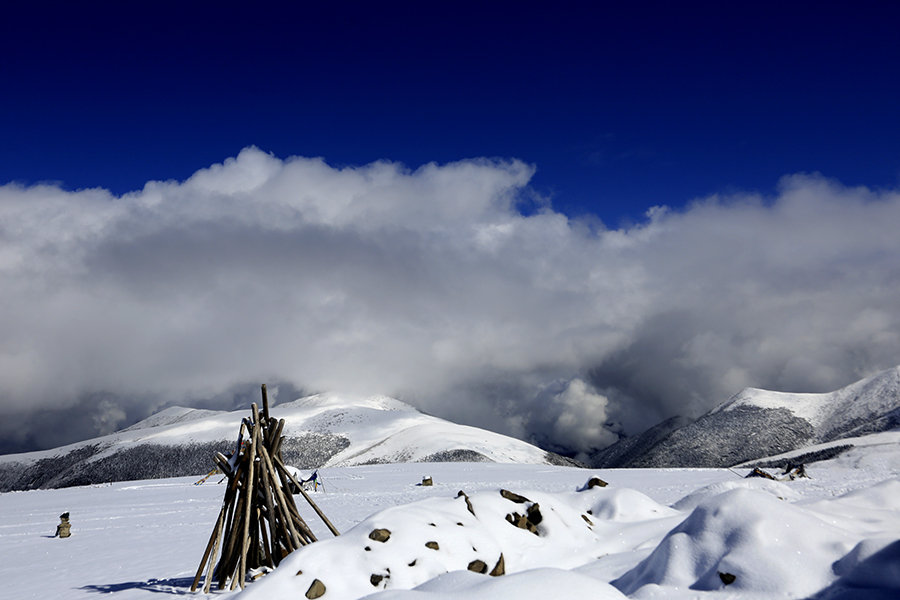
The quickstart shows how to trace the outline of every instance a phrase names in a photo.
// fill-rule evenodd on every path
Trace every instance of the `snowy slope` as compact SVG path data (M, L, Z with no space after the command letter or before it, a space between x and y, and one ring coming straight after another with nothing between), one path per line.
M693 422L652 437L648 444L647 436L637 436L642 442L639 453L618 451L617 444L597 454L594 465L613 467L631 466L648 467L723 467L791 451L809 445L893 429L900 426L900 366L880 373L830 393L785 393L749 388L740 392L724 403Z
M813 464L841 456L843 464L853 464L855 468L873 468L868 464L882 459L889 460L893 459L893 450L900 445L900 430L893 430L821 443L776 455L753 460L738 466L742 467L781 468L787 465ZM880 470L882 465L875 465L876 470Z
M744 390L710 413L731 411L751 407L766 409L784 409L809 423L814 431L812 438L814 442L825 442L853 435L882 430L900 425L900 367L896 367L857 382L834 392L821 394L798 394L775 392L750 388Z
M276 570L247 585L244 592L215 591L208 597L277 600L303 598L315 578L325 583L327 599L420 600L468 600L573 598L694 598L746 600L763 598L886 599L900 595L900 443L884 434L881 440L808 467L811 478L780 482L745 478L726 469L647 469L592 471L554 466L487 463L400 464L323 468L318 471L326 487L314 499L342 533L334 539L298 496L298 507L321 540L290 555ZM5 599L89 600L101 594L120 600L153 600L187 595L223 499L224 487L210 482L197 487L193 477L0 494L0 571ZM543 517L535 534L511 525L504 517L511 512L524 512L536 502ZM61 512L71 512L72 538L51 538ZM492 571L503 555L504 576L471 572L481 561ZM596 475L609 482L609 487L583 490L584 481ZM390 530L390 540L376 543L368 535L376 527ZM525 504L508 500L499 494L501 487L526 497ZM433 488L415 485L427 474L435 480ZM461 489L468 494L473 511L457 493Z
M547 464L562 462L562 458L550 459L547 452L525 442L478 428L456 424L425 414L398 400L384 396L351 399L333 394L320 394L278 406L277 416L286 420L286 431L310 431L343 437L349 440L349 445L328 460L326 466L344 466L375 463L453 461L453 453L460 453L466 461L481 460L490 462Z
M272 407L271 416L285 419L283 455L287 462L301 468L418 461L481 461L506 463L565 464L566 460L519 440L476 428L459 425L422 413L402 402L384 396L356 397L334 394L320 394ZM227 452L233 448L242 419L250 416L250 411L221 412L172 407L119 432L52 450L24 454L0 456L0 490L45 488L113 481L168 477L207 472L212 466L212 454L217 451Z

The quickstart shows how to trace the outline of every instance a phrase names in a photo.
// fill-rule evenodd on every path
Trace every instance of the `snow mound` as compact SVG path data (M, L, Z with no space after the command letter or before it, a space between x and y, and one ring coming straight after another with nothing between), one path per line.
M900 514L897 503L900 482L891 480L836 497L820 497L812 503L802 495L814 488L804 484L749 480L722 481L694 490L669 508L635 490L594 487L575 492L558 492L489 490L453 498L437 497L376 512L339 537L317 542L290 555L276 571L244 590L242 599L303 597L317 585L325 598L435 599L458 598L546 598L548 591L565 589L568 597L696 597L701 592L723 593L726 597L769 598L849 598L862 590L872 598L889 597L900 586ZM545 576L555 583L536 581Z
M435 579L426 589L440 589L440 576L453 571L467 571L484 576L498 576L548 567L571 569L591 563L593 556L620 550L623 542L610 534L611 521L643 521L670 517L678 513L633 490L612 490L594 487L585 491L557 494L535 491L516 493L498 490L467 495L462 492L455 498L434 498L381 511L336 538L320 541L289 556L275 572L247 589L242 598L302 597L319 580L331 598L358 598L382 589L411 589ZM555 577L570 580L577 589L586 576L556 573ZM493 585L488 581L472 578L472 583L487 595ZM608 588L604 597L619 598L621 594ZM335 564L343 565L338 573L334 568ZM526 576L520 585L528 585Z
M508 598L519 600L547 600L548 596L547 590L565 590L565 596L569 598L589 598L593 600L621 600L627 598L622 593L609 584L576 572L553 568L540 568L511 575L502 579L489 579L468 571L458 571L444 574L411 590L397 590L380 592L368 597L372 600L462 600Z
M689 494L677 502L673 504L673 508L682 511L691 511L710 498L729 491L739 489L755 490L769 494L781 500L787 500L793 502L800 499L801 495L795 488L784 482L754 477L754 478L730 480L709 485L701 488Z
M881 591L893 598L900 596L900 541L893 538L869 538L858 543L851 552L834 564L834 572L841 577L821 595L822 598L859 597L866 591Z
M650 585L705 591L723 590L728 585L729 591L762 593L776 596L803 597L821 590L834 579L832 565L850 551L854 544L852 534L809 511L765 493L748 489L735 489L702 501L681 524L666 535L653 552L633 569L612 583L626 594L633 594L643 586Z
M678 511L657 503L641 493L629 488L615 489L605 489L599 494L597 499L588 512L597 520L622 522L643 520L678 515Z

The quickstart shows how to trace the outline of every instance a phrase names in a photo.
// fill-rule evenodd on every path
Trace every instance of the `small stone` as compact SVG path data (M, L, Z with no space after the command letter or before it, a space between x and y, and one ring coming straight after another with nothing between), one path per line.
M367 546L363 549L368 552L371 551L371 547L369 546Z
M57 527L55 535L61 538L66 538L71 536L71 525L69 521L70 512L66 512L60 515L60 522Z
M732 584L736 579L736 575L729 573L718 572L719 577L725 586Z
M505 562L503 554L501 553L498 560L496 564L489 574L492 576L500 576L505 574Z
M527 519L535 526L539 524L544 519L540 511L540 507L538 503L534 503L528 508L527 513Z
M416 565L417 561L417 559L413 559L413 561L407 565L410 567L414 567Z
M744 478L752 478L756 477L763 478L771 480L776 480L776 478L770 474L764 471L758 467L756 467Z
M583 514L581 516L583 520L587 523L592 526L593 524L591 520L589 519L587 515Z
M430 541L425 543L425 546L431 549L435 550L439 550L439 544L435 541Z
M457 498L462 497L464 498L466 503L467 509L471 514L476 515L471 502L468 496L461 489L458 493Z
M377 587L382 581L385 577L384 575L376 574L372 574L370 577L370 582L373 586Z
M525 516L518 513L510 513L505 516L507 521L518 528L525 529L538 536L538 532L534 524Z
M424 477L421 483L422 486L433 486L433 481L431 477Z
M324 583L317 579L314 579L307 591L305 595L307 599L313 600L321 597L325 594L326 590Z
M383 543L389 540L391 534L390 530L379 528L374 530L370 533L368 537L374 541L382 542Z
M586 485L585 489L590 489L596 487L607 487L608 483L598 477L591 477L588 481Z
M468 565L468 570L478 573L486 573L488 568L486 563L479 559L471 561Z
M527 498L504 489L501 489L500 492L501 496L513 502L518 503L525 503L530 501Z

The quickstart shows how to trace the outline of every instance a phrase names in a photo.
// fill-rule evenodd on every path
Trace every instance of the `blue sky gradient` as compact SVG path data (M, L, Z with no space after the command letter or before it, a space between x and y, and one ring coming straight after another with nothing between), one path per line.
M69 189L104 187L116 194L141 189L147 180L180 180L253 144L278 156L320 156L333 165L359 165L386 158L411 167L477 157L518 158L537 167L531 186L568 216L597 215L610 227L641 219L651 205L679 206L710 194L752 190L771 195L782 175L816 171L850 186L895 187L900 179L900 47L896 32L900 9L890 2L816 3L563 3L527 8L520 3L431 3L51 2L4 8L0 26L0 183L54 181Z

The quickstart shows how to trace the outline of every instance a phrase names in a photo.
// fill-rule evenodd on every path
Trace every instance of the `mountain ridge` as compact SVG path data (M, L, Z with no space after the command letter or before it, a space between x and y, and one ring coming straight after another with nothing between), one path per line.
M592 454L589 461L592 466L610 468L633 467L727 467L797 450L808 446L900 428L900 366L877 373L832 392L820 393L793 393L746 388L692 422L673 425L672 419Z
M398 462L475 461L583 466L574 461L538 448L523 441L475 427L460 425L423 413L399 400L385 396L350 396L327 392L274 406L271 415L285 420L282 454L286 462L300 469ZM241 421L248 411L218 411L180 407L169 407L129 427L111 434L50 450L0 456L0 491L61 487L129 480L204 474L213 467L212 454L233 451Z

